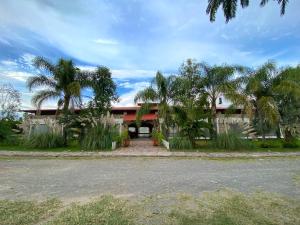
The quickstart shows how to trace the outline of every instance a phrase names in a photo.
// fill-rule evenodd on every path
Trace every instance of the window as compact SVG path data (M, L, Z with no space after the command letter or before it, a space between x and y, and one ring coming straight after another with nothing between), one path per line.
M222 98L220 96L219 100L219 104L222 104Z

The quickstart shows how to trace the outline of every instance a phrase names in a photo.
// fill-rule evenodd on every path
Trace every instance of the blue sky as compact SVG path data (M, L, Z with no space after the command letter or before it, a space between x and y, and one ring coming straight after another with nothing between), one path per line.
M241 64L251 67L256 67L269 59L276 60L280 66L300 64L300 0L291 0L288 5L286 15L281 18L279 6L272 0L265 8L260 8L257 1L252 0L250 6L246 9L239 11L236 18L226 25L221 10L218 14L216 23L211 23L205 13L207 0L77 0L68 1L56 0L1 0L0 7L0 83L10 83L22 93L22 108L32 108L30 101L32 94L26 87L26 79L38 72L31 65L32 60L36 55L46 57L54 62L60 57L73 59L78 67L88 69L98 65L104 65L111 68L114 79L118 85L118 91L120 98L118 105L133 105L133 98L136 92L148 85L158 69L167 75L176 73L180 65L185 59L190 58L214 64L226 63L233 64ZM43 107L55 107L54 101L45 103Z

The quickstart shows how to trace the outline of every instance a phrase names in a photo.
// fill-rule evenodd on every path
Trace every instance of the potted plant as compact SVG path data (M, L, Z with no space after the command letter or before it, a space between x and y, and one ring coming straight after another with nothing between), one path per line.
M121 135L122 145L124 147L128 147L130 144L130 138L128 132L128 130L124 130Z
M157 130L153 130L152 133L153 146L157 146L161 144L163 139L164 139L164 138L163 134L159 131Z

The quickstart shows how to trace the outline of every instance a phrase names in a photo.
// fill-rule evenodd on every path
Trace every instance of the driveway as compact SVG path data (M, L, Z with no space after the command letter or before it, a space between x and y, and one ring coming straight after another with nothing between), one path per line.
M224 188L235 189L244 192L250 192L258 190L273 192L293 197L300 198L300 158L271 158L244 160L219 160L197 159L151 158L107 158L103 159L79 159L75 160L61 159L0 159L0 199L43 199L51 197L56 197L66 200L75 200L93 197L105 194L110 194L134 197L140 197L148 195L184 193L198 195L205 191L211 191Z

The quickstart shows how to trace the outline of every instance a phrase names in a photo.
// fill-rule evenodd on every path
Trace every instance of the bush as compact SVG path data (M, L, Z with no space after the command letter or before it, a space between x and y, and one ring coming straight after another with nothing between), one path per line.
M32 148L54 148L63 147L64 145L64 139L62 134L61 133L57 133L51 130L48 131L43 133L33 133L28 136L25 140L25 146Z
M255 142L255 143L258 147L263 148L281 148L282 143L280 142L282 141L278 140L270 139L272 140L256 141Z
M6 120L0 120L0 142L9 144L14 143L15 145L18 141L18 138L14 137L15 133L14 134L13 130L16 130L18 122L14 121Z
M216 139L213 144L214 147L222 149L230 150L234 150L249 149L253 148L253 144L248 140L242 139L242 138L239 134L232 131L228 131L230 132L219 134L218 134Z
M173 149L192 149L193 147L193 146L190 140L186 137L180 137L176 136L178 137L174 137L169 140L170 147L171 151Z
M81 147L86 150L111 150L112 148L112 142L117 139L115 138L119 135L115 127L110 125L104 125L99 122L95 125L96 126L90 128L85 134L81 144Z
M165 139L163 134L161 134L163 133L159 131L154 129L155 130L153 130L151 135L153 139L158 141L159 144L161 144L163 140L164 139Z
M282 146L285 148L296 148L300 147L300 145L297 139L295 138L289 141L284 140Z

